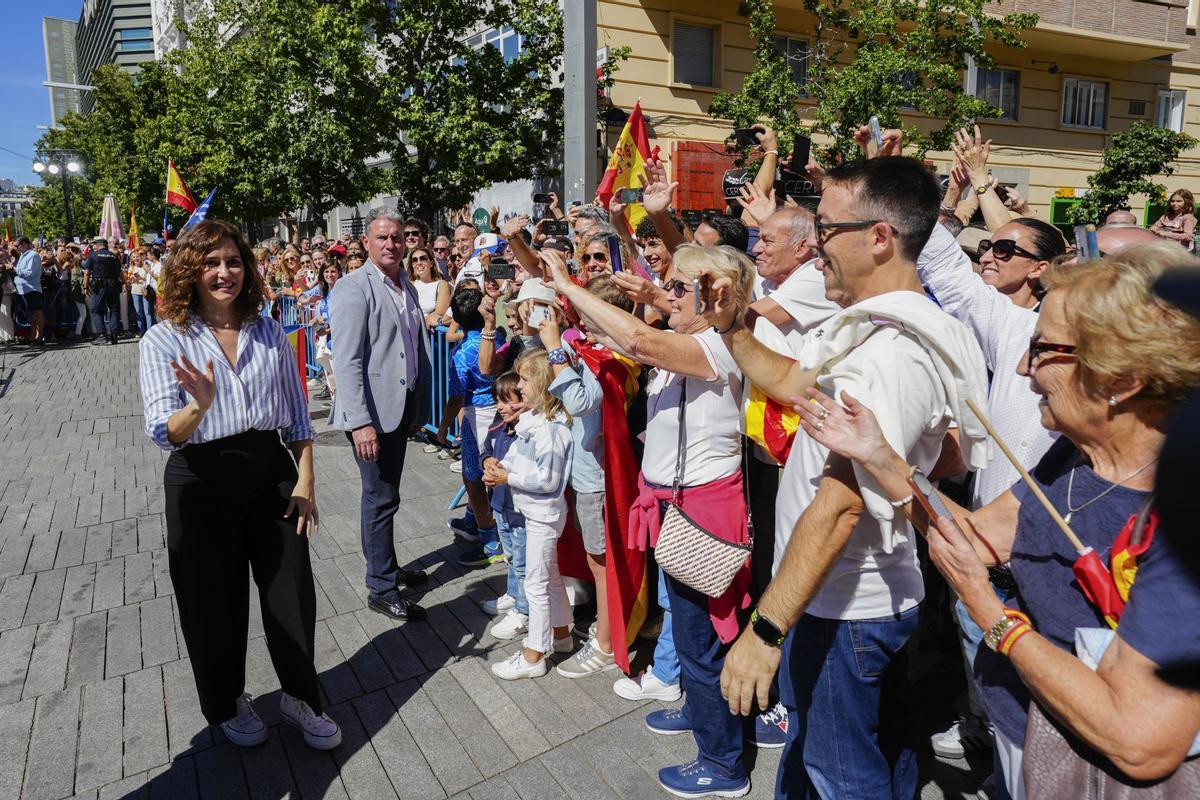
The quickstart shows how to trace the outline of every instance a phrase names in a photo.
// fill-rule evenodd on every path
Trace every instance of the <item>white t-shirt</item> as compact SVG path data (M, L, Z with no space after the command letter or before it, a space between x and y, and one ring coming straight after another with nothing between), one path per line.
M890 326L884 326L840 360L823 368L818 383L823 392L838 399L845 390L870 409L892 405L902 430L883 431L890 444L911 463L928 473L937 461L951 416L946 394L931 357L912 335ZM807 609L807 613L826 619L867 619L891 615L915 607L923 598L923 584L918 565L913 531L889 553L884 550L879 521L864 511L845 549ZM815 497L820 477L829 451L802 432L797 434L781 479L776 506L776 545L773 572L778 572L782 557L799 518ZM909 526L898 511L893 524ZM875 365L892 362L884 374ZM883 381L883 374L901 376L897 386L893 377ZM856 475L862 483L865 477L855 464Z
M741 464L742 392L742 375L732 355L721 336L711 329L692 336L699 343L716 378L708 381L692 378L686 379L687 395L684 466L682 485L695 487L736 473ZM665 486L673 485L679 451L678 409L685 378L678 374L658 368L647 388L647 426L642 468L646 481Z
M776 302L789 316L788 322L778 328L784 336L793 352L798 351L804 336L807 332L841 310L840 306L826 298L824 276L816 267L816 259L812 259L799 267L780 285L766 296Z

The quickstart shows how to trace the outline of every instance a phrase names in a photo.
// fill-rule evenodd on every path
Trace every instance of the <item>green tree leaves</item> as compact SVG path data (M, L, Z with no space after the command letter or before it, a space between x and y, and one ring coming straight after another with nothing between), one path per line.
M1169 176L1175 171L1171 163L1177 160L1181 152L1197 145L1197 140L1189 135L1162 128L1145 121L1137 121L1128 129L1113 136L1111 146L1105 151L1100 169L1088 179L1089 190L1080 201L1068 210L1068 218L1072 224L1099 223L1112 211L1127 207L1131 195L1142 194L1153 200L1163 200L1166 187L1150 179L1159 174Z

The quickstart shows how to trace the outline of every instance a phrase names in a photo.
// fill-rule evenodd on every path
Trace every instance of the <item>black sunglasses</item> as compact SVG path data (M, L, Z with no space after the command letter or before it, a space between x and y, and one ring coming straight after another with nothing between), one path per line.
M1063 344L1040 341L1035 337L1031 337L1028 348L1027 365L1027 371L1031 374L1034 370L1035 361L1044 353L1052 353L1067 356L1071 356L1075 353L1077 348L1075 345Z
M978 251L980 256L992 249L995 260L1007 261L1017 254L1040 261L1041 257L1017 245L1015 241L1010 239L1004 239L993 241L985 239L978 244Z
M607 263L609 259L607 255L603 253L585 253L580 257L580 261L585 264L592 260L594 260L600 263Z
M676 299L680 299L684 297L688 290L692 289L692 284L679 279L673 279L663 283L662 288Z
M414 263L429 262L429 257L424 255L415 255L411 257L411 261Z
M404 237L417 237L421 236L420 231L414 230L408 230L404 231Z

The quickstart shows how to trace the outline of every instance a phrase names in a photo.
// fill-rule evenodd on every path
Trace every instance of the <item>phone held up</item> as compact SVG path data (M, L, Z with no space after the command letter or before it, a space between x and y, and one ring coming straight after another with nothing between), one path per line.
M611 236L607 239L608 243L611 264L614 273L623 271L622 258L620 244L620 240L618 236Z
M644 189L640 187L635 188L624 188L619 191L619 201L623 204L627 205L635 203L642 203L644 195Z
M882 131L878 117L873 114L870 118L869 123L871 134L873 140L877 151L882 148L883 142Z
M792 171L803 174L806 166L809 163L811 151L811 139L803 134L795 133L793 141L793 146L791 154L791 165Z
M545 220L542 225L542 232L547 236L564 237L568 235L569 230L567 221L563 220Z
M927 515L930 525L934 524L938 518L944 517L952 519L952 514L933 485L923 473L917 471L908 477L909 485L913 492L914 500L921 505Z
M553 201L549 193L534 193L532 196L532 202L536 204L548 204Z
M734 138L735 144L738 149L746 149L754 146L758 144L757 134L763 130L757 127L751 127L749 128L739 128L734 130Z
M549 307L539 303L534 303L529 313L527 319L528 325L533 328L538 328L547 320L549 312Z
M500 281L511 280L515 280L516 269L515 265L510 262L493 260L488 266L486 276L488 280Z

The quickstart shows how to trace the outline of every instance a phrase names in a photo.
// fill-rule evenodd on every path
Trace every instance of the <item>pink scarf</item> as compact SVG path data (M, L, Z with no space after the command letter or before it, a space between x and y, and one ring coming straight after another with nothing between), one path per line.
M727 477L697 486L682 488L681 508L687 516L713 535L730 542L743 543L747 541L747 511L743 490L742 473L738 471ZM659 507L659 500L671 501L673 492L671 488L654 488L646 484L643 474L639 474L638 483L639 494L630 510L628 547L643 551L657 544L662 516ZM740 632L736 613L749 606L750 565L748 560L735 577L728 590L720 598L708 598L709 616L722 643L732 642Z

